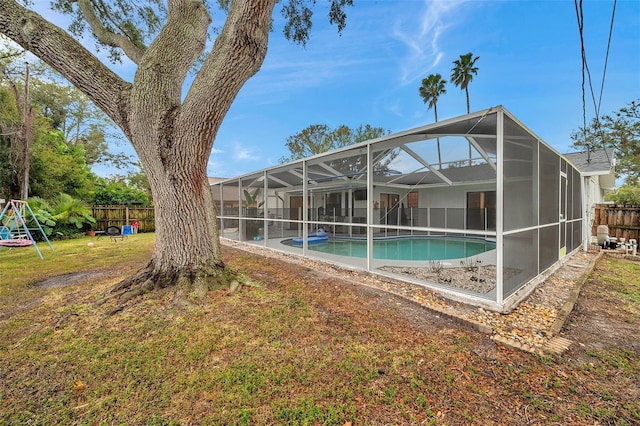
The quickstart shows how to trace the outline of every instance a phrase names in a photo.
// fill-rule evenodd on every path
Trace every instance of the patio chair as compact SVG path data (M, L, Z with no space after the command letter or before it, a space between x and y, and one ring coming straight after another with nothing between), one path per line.
M120 240L124 240L128 237L122 233L120 228L115 226L110 226L106 229L106 233L110 238L113 242L116 242L119 237Z

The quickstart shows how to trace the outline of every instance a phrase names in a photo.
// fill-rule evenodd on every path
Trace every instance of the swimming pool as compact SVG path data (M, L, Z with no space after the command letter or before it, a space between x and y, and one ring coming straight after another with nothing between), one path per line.
M475 238L418 236L408 236L404 237L382 238L374 238L373 259L428 261L433 260L443 260L465 258L477 255L495 249L495 242ZM341 256L367 258L367 243L365 239L330 238L326 243L309 244L309 250ZM295 246L291 239L281 241L286 245L300 248L300 245Z

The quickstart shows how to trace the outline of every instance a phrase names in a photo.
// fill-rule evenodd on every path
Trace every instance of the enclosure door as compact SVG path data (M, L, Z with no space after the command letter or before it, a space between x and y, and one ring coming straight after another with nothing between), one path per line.
M561 258L566 255L566 239L567 229L566 224L567 216L566 211L567 195L566 197L567 189L567 176L563 173L561 173L560 186L560 238L559 257Z
M340 217L344 215L343 213L342 206L343 192L333 192L326 195L326 212L325 214L336 219L330 219L340 221Z

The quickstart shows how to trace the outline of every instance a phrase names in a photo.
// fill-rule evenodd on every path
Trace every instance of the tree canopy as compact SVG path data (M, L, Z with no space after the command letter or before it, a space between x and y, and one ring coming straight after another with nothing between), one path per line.
M345 125L341 125L334 129L325 124L313 124L294 135L288 137L285 144L289 150L290 155L280 159L280 163L284 163L294 161L354 144L390 134L390 130L385 130L379 127L374 127L368 124L352 129Z
M133 158L123 153L111 153L109 148L119 143L122 137L114 128L113 122L82 93L78 89L63 82L50 72L45 70L45 78L32 80L31 101L38 112L39 116L47 119L53 128L64 133L65 140L71 145L83 147L87 165L102 164L121 169L128 168L133 165Z
M618 188L616 192L607 196L607 200L612 201L617 204L623 205L627 205L640 206L640 186L627 184Z
M472 80L474 75L477 75L479 68L474 65L480 56L473 57L473 53L470 52L464 55L460 55L459 59L453 61L454 66L451 70L450 81L457 87L465 91L466 100L467 114L470 113L470 103L468 87ZM437 103L441 95L447 94L446 86L446 82L438 72L430 75L423 79L419 88L419 94L424 103L427 104L428 109L434 108L435 121L438 121Z
M429 109L433 108L436 122L438 121L437 106L437 102L440 96L446 93L446 81L442 78L441 74L436 73L430 75L426 78L422 80L422 84L419 88L419 93L425 104L427 104L428 108Z
M28 166L28 196L52 200L63 192L91 203L90 192L98 177L89 169L96 164L106 164L117 167L129 167L132 163L130 157L122 153L110 153L107 137L112 145L114 138L113 123L80 91L64 82L42 63L36 62L31 64L27 89L25 57L23 53L7 49L0 51L0 148L0 199L25 198L22 188L24 168ZM25 151L23 127L29 125L30 138ZM24 112L27 108L32 116L27 123L24 119Z
M615 150L616 160L616 176L623 178L628 185L636 186L640 184L640 99L632 101L613 114L608 114L598 118L594 118L588 126L573 132L571 136L574 148L593 149L611 148Z

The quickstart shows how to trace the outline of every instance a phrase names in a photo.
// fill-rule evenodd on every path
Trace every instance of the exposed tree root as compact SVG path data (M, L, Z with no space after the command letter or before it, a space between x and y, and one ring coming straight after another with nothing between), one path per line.
M203 298L209 290L227 289L231 292L237 291L243 286L259 286L259 284L240 273L222 265L196 270L184 270L176 269L161 271L154 267L153 262L133 275L116 284L103 295L103 299L99 301L96 305L115 304L106 315L110 316L123 310L134 301L144 295L159 290L174 290L173 304L179 307L186 307L194 305L191 300Z

